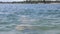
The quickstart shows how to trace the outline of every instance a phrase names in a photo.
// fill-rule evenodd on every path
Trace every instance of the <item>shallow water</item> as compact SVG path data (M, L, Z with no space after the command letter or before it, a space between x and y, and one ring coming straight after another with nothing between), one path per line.
M0 34L60 34L60 4L0 4ZM31 28L33 29L30 29L26 28L26 29L21 31L16 29L17 24L18 25L22 25L21 24L27 25L32 25L32 27ZM36 26L33 26L34 25ZM38 25L40 26L37 26ZM31 26L29 26L29 27L30 27Z

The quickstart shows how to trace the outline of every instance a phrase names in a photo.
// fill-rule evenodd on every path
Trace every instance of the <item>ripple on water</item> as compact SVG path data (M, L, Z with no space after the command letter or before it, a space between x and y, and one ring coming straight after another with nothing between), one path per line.
M18 5L14 4L0 4L0 34L59 34L60 30L60 9L59 11L60 7L59 9L60 5L58 4L16 4ZM21 25L22 24L35 25L41 25L39 26L35 26L27 27L23 27L26 28L22 31L19 31L15 29L17 25ZM30 28L31 28L31 29L30 30Z

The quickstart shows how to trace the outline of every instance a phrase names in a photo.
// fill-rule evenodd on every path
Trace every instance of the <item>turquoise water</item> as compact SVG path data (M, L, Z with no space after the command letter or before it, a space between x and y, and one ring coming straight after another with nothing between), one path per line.
M0 4L0 34L60 34L60 4ZM29 26L27 28L25 27L27 29L25 29L21 31L16 29L16 27L19 25L23 25L21 24L25 25L33 25L31 27ZM33 29L29 29L29 27L32 28ZM36 26L33 26L34 25ZM38 25L38 26L37 27L37 25Z

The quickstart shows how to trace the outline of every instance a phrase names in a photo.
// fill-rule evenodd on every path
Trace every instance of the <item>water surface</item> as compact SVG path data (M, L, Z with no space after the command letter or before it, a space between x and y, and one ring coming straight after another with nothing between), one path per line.
M0 34L60 34L60 4L0 4ZM16 30L16 26L18 25L22 25L20 24L34 25L40 25L38 26L34 26L33 25L32 30L26 29L22 31Z

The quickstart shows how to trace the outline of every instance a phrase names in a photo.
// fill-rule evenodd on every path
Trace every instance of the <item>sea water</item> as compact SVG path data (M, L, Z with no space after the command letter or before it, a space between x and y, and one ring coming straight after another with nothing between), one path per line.
M0 34L60 34L60 4L0 4ZM22 25L20 24L28 25L26 26L31 25L34 27L31 27L33 29L26 29L21 31L16 29L17 24L18 25ZM36 26L34 26L34 25L35 25ZM38 25L38 26L37 27L37 25Z

